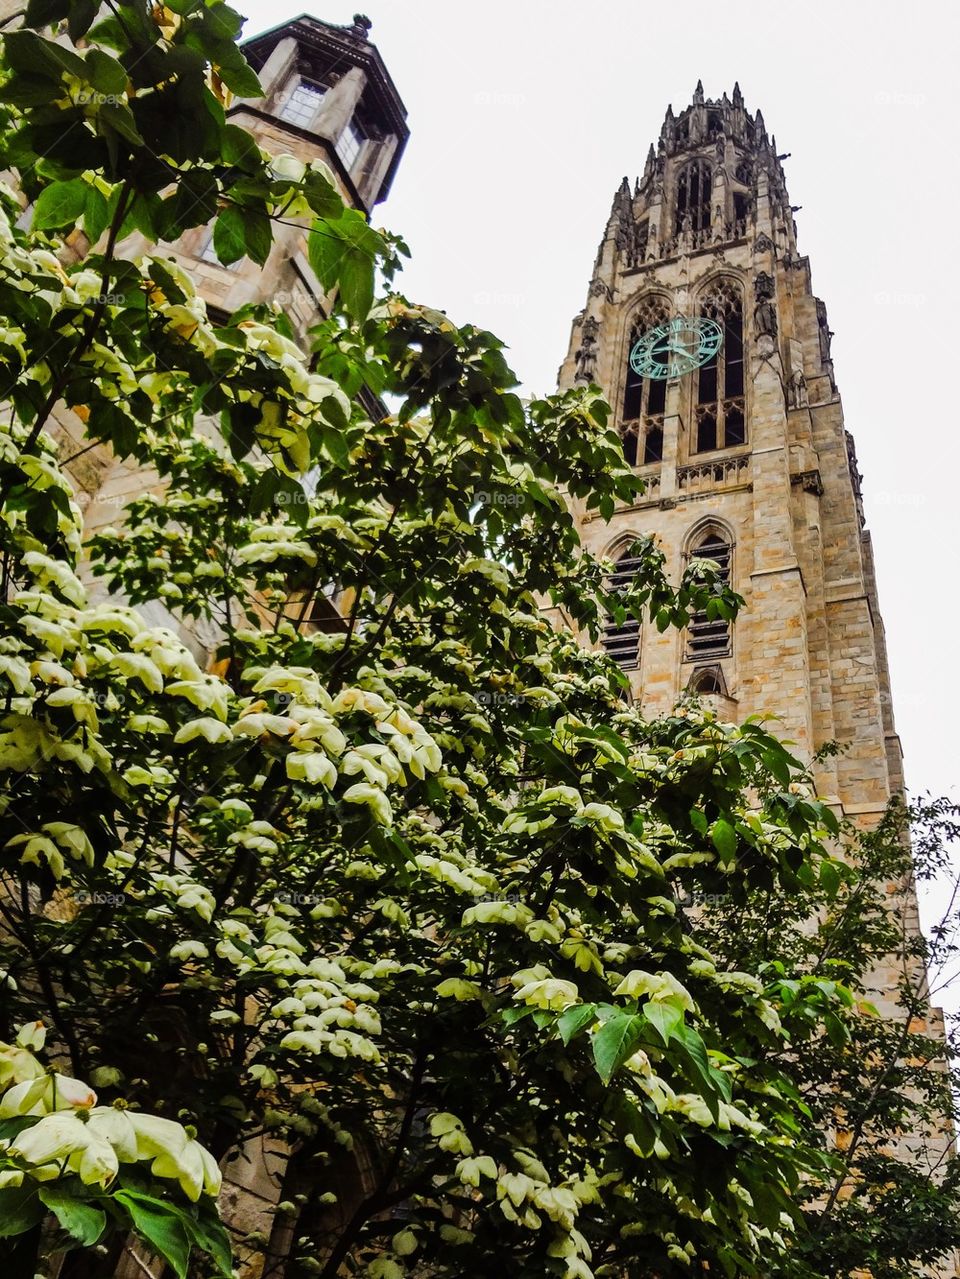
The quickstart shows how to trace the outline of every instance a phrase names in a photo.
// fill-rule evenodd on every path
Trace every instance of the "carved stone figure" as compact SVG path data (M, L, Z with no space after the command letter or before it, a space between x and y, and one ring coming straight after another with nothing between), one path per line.
M790 408L804 408L809 406L808 394L806 382L802 371L798 369L793 372L788 383L788 403Z
M833 334L828 326L826 306L820 299L816 299L816 305L821 359L828 362L831 358L831 342Z
M599 321L593 316L588 316L583 323L580 345L575 355L576 369L574 380L579 383L590 383L595 381L598 351L598 337L600 328Z

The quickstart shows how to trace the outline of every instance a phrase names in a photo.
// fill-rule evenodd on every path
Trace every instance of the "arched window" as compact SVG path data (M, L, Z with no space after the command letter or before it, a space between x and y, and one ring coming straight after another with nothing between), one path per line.
M635 316L627 342L621 429L625 458L631 466L661 461L663 445L663 416L665 408L666 380L645 378L635 372L630 365L630 353L638 339L651 329L665 322L668 317L668 303L662 296L654 295L644 300Z
M688 681L687 691L696 696L713 696L728 697L728 692L722 666L718 663L708 665L696 666Z
M609 615L604 626L602 641L603 647L607 654L624 670L636 669L639 660L640 620L628 617L621 623ZM617 559L615 569L606 582L610 591L623 592L628 588L641 563L641 558L624 553Z
M728 655L731 647L731 629L729 620L709 617L705 609L694 614L687 626L686 661L703 661ZM688 554L688 558L709 559L719 566L719 577L722 582L729 585L732 565L732 545L725 533L718 528L708 527L694 542Z
M695 160L680 173L677 184L675 215L675 230L677 234L687 229L695 232L708 229L710 225L712 180L710 165L705 160Z
M739 285L728 279L721 279L715 283L700 305L700 315L713 320L723 329L723 341L719 350L706 364L702 365L697 376L697 401L693 452L698 453L732 447L745 443L744 361L743 340L743 296Z

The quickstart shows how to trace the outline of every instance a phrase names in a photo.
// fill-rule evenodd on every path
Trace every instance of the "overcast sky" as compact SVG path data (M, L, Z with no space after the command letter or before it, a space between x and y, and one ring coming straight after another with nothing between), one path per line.
M636 177L670 102L676 112L688 104L699 77L708 97L719 97L739 80L748 110L760 109L782 153L803 254L810 256L814 290L826 302L847 426L856 439L890 652L895 710L911 791L960 794L960 672L954 664L960 626L960 587L955 558L960 548L960 451L951 367L959 366L957 304L960 221L955 90L960 8L953 0L805 0L802 4L749 0L658 5L617 0L366 0L372 35L409 111L411 138L390 198L373 217L406 237L414 255L400 285L410 297L489 328L508 343L513 366L529 392L552 391L574 314L581 308L615 189L623 176ZM295 0L240 0L250 35L303 11ZM312 12L325 21L349 23L354 6L341 0Z

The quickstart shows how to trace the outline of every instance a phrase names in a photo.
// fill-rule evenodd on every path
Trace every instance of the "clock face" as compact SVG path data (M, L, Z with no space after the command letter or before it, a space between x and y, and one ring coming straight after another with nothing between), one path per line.
M679 316L651 329L641 336L630 351L629 362L632 369L639 376L659 380L679 377L705 364L716 355L722 345L723 333L719 325L708 318Z

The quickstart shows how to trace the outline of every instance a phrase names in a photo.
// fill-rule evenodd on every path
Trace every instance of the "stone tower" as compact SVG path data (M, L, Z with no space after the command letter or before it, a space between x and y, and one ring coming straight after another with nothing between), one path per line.
M721 718L736 722L761 712L777 717L771 728L814 768L817 791L840 814L869 829L903 786L901 750L893 719L883 625L879 611L871 541L864 519L856 455L835 379L826 306L813 294L809 260L800 254L781 161L759 111L749 114L738 86L718 100L707 100L699 82L690 105L677 116L668 108L656 148L650 147L640 181L617 190L582 312L574 320L569 351L560 371L560 388L599 383L611 405L627 458L647 487L635 504L617 509L610 521L583 509L573 511L587 549L616 563L614 585L630 577L629 544L645 533L656 537L675 582L691 555L715 560L746 604L734 624L697 615L683 634L632 621L607 624L601 643L627 674L633 694L650 712L665 711L688 689L713 702ZM644 376L629 360L639 337L675 318L712 321L719 349L685 374L672 361L669 332L658 341L668 377ZM895 1146L905 1160L935 1169L955 1143L948 1124L900 1136ZM870 975L871 996L883 1014L900 1021L900 963L892 957ZM907 935L921 929L912 883L897 898ZM943 1012L930 1006L912 1027L944 1040ZM836 741L841 752L816 760L819 748ZM927 976L919 964L912 978L925 993ZM936 1275L956 1274L956 1258Z
M747 605L734 625L696 617L685 634L659 634L649 625L608 626L603 643L629 675L634 693L652 710L669 706L685 688L716 699L722 717L737 720L765 711L779 717L773 728L808 761L824 743L837 741L844 750L816 766L818 790L845 814L869 825L902 786L901 750L893 723L883 629L877 603L871 543L864 524L856 459L834 376L826 307L813 293L809 261L799 251L780 156L760 114L747 111L738 85L718 100L706 100L699 82L691 105L677 116L668 108L656 148L650 147L642 177L631 190L626 178L616 194L582 313L575 319L568 356L560 371L561 387L597 381L612 404L627 456L647 485L637 504L617 511L610 525L581 512L583 540L594 553L618 559L636 535L654 533L676 577L687 557L698 555L719 561ZM639 336L674 316L711 318L724 334L719 351L697 370L662 380L633 373L628 355Z

